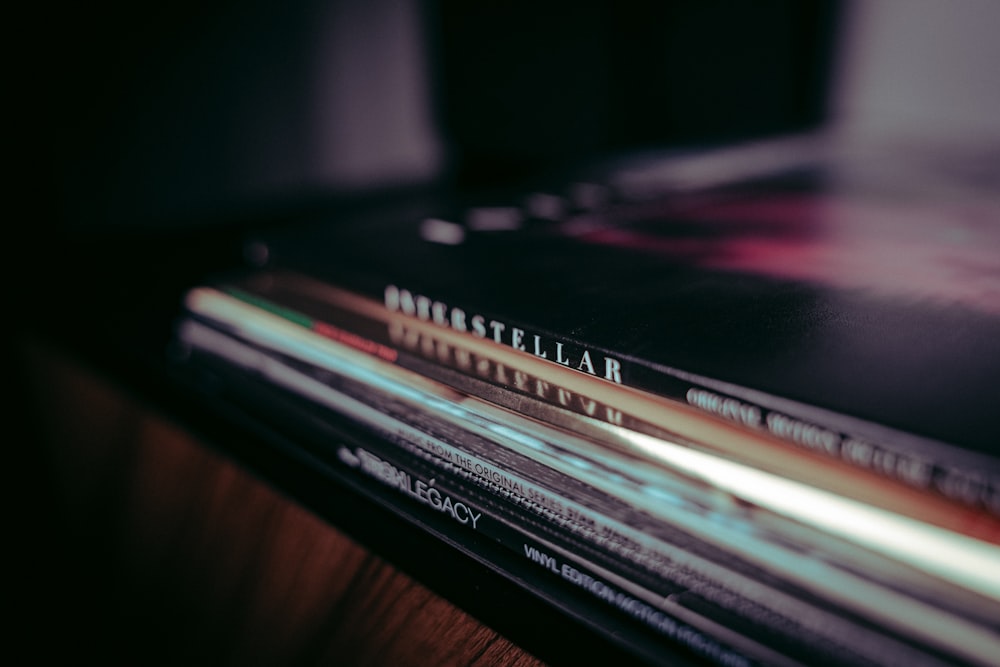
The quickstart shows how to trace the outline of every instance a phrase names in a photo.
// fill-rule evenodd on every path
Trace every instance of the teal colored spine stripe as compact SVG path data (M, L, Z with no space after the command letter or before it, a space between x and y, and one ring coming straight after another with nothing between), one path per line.
M312 329L314 324L314 320L295 311L279 306L261 298L236 288L225 288L224 291L228 294L240 300L306 328Z

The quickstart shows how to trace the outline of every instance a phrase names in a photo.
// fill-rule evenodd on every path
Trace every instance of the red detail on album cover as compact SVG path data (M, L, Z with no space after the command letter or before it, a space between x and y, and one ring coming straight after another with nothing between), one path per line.
M315 322L312 329L320 335L364 352L391 362L395 362L398 355L397 351L384 345L323 322Z
M809 282L842 288L867 290L918 299L928 298L958 303L990 313L1000 313L1000 203L989 202L916 205L797 193L784 195L745 196L723 200L642 205L607 217L590 216L572 221L572 227L585 230L576 237L580 241L656 254L687 266Z

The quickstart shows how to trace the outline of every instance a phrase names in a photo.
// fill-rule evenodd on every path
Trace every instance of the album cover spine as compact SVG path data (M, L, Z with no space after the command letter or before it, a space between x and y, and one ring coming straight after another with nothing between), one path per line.
M658 395L737 424L751 431L764 432L801 447L854 465L923 490L930 490L971 506L984 508L1000 516L1000 469L996 461L974 455L949 445L766 393L654 363L645 359L597 346L563 332L550 331L510 319L499 313L478 312L474 304L450 304L448 300L390 283L379 293L368 292L370 298L381 301L387 310L445 329L490 341L520 353L613 384L626 386Z
M315 408L304 407L301 398L238 375L232 385L238 393L252 395L255 405L267 404L267 414L285 411L289 427L314 440L319 457L346 477L354 487L421 526L438 526L457 545L475 550L484 558L498 560L483 544L495 544L536 571L550 584L541 587L544 595L570 596L562 602L581 612L588 608L575 601L582 595L606 610L591 620L598 625L606 613L613 614L657 638L679 644L700 658L724 665L858 664L858 653L804 633L788 634L767 627L766 622L728 612L690 591L630 567L576 537L566 524L540 512L537 504L483 480L472 481L454 468L434 463L354 423L345 425L335 418L318 416ZM654 662L672 659L671 654L645 651Z
M652 576L594 547L537 503L482 478L474 480L457 467L421 454L419 447L406 448L366 430L360 440L357 423L350 429L352 440L344 440L345 429L309 410L297 420L326 428L322 438L326 458L377 491L384 491L420 512L439 518L447 525L466 534L460 541L468 544L470 535L486 536L545 571L560 582L579 589L666 638L681 642L696 652L724 664L738 664L732 654L720 653L708 640L728 651L734 646L739 655L771 664L886 664L906 654L911 665L939 664L934 656L873 632L863 640L856 634L849 643L793 628L767 615L744 615L755 606L750 600L729 612L697 592ZM266 401L270 411L282 400L272 389Z
M338 459L357 476L373 480L402 502L436 512L463 526L472 526L472 530L547 572L546 576L583 591L662 637L680 644L697 655L723 665L747 665L762 662L779 664L788 662L776 651L760 644L758 640L714 624L707 633L705 620L672 603L660 583L660 590L652 590L593 564L579 545L555 546L560 539L558 531L523 512L501 511L498 499L468 487L441 469L426 465L390 447L379 447L370 442L365 446L340 446L337 452Z
M315 408L303 407L300 397L257 382L247 374L221 368L216 356L206 365L214 375L227 381L228 392L259 416L281 414L288 430L296 433L298 440L314 441L312 455L341 481L386 508L508 576L543 599L552 601L598 631L612 634L617 642L622 642L645 663L674 665L679 650L698 662L734 667L767 664L783 665L804 664L788 660L758 640L722 626L703 613L697 613L667 600L674 588L655 591L595 565L582 555L586 550L560 538L561 532L507 499L511 509L502 509L502 499L402 450L358 424L316 415ZM203 355L195 351L188 362L204 367ZM513 560L521 567L507 566ZM507 557L497 557L500 549ZM521 575L529 569L533 576Z
M884 503L891 491L876 470L811 447L797 447L786 438L733 418L741 409L728 398L727 409L709 410L704 408L719 395L691 384L685 392L696 405L631 390L563 367L489 340L458 331L313 280L280 272L263 280L222 287L227 293L338 342L438 379L450 376L449 383L464 376L463 391L478 381L501 389L483 392L488 400L509 399L511 393L520 393L586 417L657 437L678 437L700 446L708 446L738 460L847 495L870 489L862 498L874 504ZM914 493L896 493L893 511L994 540L998 534L995 520L984 520L981 506L952 498L949 494L926 494L927 485L902 480ZM948 498L948 502L936 502L933 498ZM870 475L872 479L859 479L857 475ZM776 425L781 417L770 418Z
M1000 517L1000 463L983 455L976 455L957 446L897 430L837 412L659 364L635 355L624 354L578 339L569 332L555 332L477 308L475 304L455 303L442 295L424 294L413 286L384 283L379 286L338 275L336 285L396 313L446 331L489 342L517 353L613 385L633 388L662 397L740 426L747 431L765 433L802 448L923 490L934 492L971 507L982 508Z
M468 451L450 450L455 447L447 442L447 434L444 441L431 435L431 441L426 436L406 428L405 423L397 428L386 427L386 421L395 418L383 409L378 409L378 415L373 415L370 421L372 425L378 424L390 429L379 437L387 437L396 442L399 447L409 447L411 454L423 455L430 460L436 457L439 463L446 459L471 462L466 468L467 472L479 469L501 471L497 474L514 481L513 485L507 485L507 490L521 488L531 490L532 505L536 507L540 506L549 510L549 520L554 521L568 530L575 528L574 534L588 536L592 542L601 544L602 548L611 549L622 562L629 562L635 565L644 563L643 567L660 572L662 576L677 578L684 570L676 560L678 552L648 544L640 548L635 545L649 541L644 535L623 527L613 528L614 522L609 524L603 517L574 501L550 492L546 492L533 485L530 479L524 479L508 465L491 460L475 460L476 454ZM757 607L760 601L768 601L773 603L785 596L771 594L767 596L767 591L757 590L749 600L757 600L749 603L750 607ZM619 537L610 540L606 538L599 541L592 530L595 523L606 525L602 532L609 530ZM793 618L798 618L792 624L803 622L809 616L804 607L799 613L785 617L785 624ZM415 414L411 416L426 429L430 422L428 417ZM701 579L700 589L717 590L709 581ZM835 624L829 619L818 621L821 627L832 629ZM343 398L331 401L331 407L343 407L345 403ZM698 575L687 574L685 581L698 583ZM565 487L571 481L565 478L555 483L560 488ZM573 517L582 517L586 520L581 524L573 521ZM227 353L232 354L234 349L233 344L225 347ZM563 511L554 512L550 509L562 505ZM473 437L470 433L461 438L466 442ZM403 430L410 434L408 437L399 438ZM590 529L580 531L581 526ZM753 589L760 588L749 583ZM277 375L278 369L272 369ZM622 545L632 544L628 548ZM591 496L592 501L597 496ZM673 571L672 575L667 573Z
M913 583L926 578L927 568L948 580L963 581L965 589L975 580L974 590L987 593L1000 585L990 573L992 568L975 565L993 558L994 547L929 525L916 524L879 509L792 482L788 482L732 464L711 455L688 452L683 445L655 441L645 446L655 446L681 474L702 478L721 465L732 472L718 471L725 486L716 490L742 499L745 507L770 508L781 516L796 517L795 521L816 528L807 549L826 551L829 537L814 541L829 531L850 541L862 540L869 548L891 556L897 563L912 562L920 571L899 567L881 568L889 580L900 580L904 590L913 591L934 583ZM367 378L392 366L381 361L360 356L358 352L301 329L300 325L214 290L196 290L189 299L193 311L222 318L262 343L298 357L313 359L310 363L333 364L343 373L356 377L362 367L372 369L361 371ZM731 535L725 546L767 564L759 555L775 547L767 540L757 540L761 547L750 549L744 532L734 533L731 526L720 524L720 530L707 530L711 523L700 513L683 525L714 542ZM438 412L448 419L455 417L452 411L462 396L455 392L440 394L441 388L412 376L423 388L400 386L396 379L383 378L377 382L394 386L408 396L416 391L422 396L420 406L446 406ZM596 485L607 485L609 481L622 479L636 465L619 460L605 476L594 478ZM512 413L492 417L497 425L488 437L508 430L507 423L523 419ZM576 449L587 447L587 443L578 439L573 447L560 446L565 455L577 456ZM803 536L798 529L776 543L801 542ZM837 550L834 562L867 552ZM847 587L826 582L836 596L844 597ZM470 399L476 406L473 411L496 411L486 404ZM787 497L810 496L810 502L787 503ZM869 572L874 563L867 557L858 566ZM671 523L680 520L677 511L662 516ZM567 435L562 432L549 442L567 443ZM614 483L613 494L633 493ZM877 524L886 528L874 533L864 527ZM715 503L709 498L696 506L712 507ZM650 498L641 494L635 497L642 503ZM343 353L353 355L351 362L340 357ZM510 446L520 447L519 440L509 440ZM805 576L810 585L815 585L815 577ZM792 484L786 493L776 491ZM655 513L664 507L650 506ZM850 522L842 520L848 515L854 517ZM565 463L556 457L554 465ZM687 483L686 489L697 488ZM317 391L327 391L320 385Z

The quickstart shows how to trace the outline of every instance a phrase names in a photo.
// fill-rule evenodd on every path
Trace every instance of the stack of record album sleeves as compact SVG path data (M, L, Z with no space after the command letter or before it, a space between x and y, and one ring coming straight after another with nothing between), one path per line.
M888 665L994 664L1000 654L1000 279L1000 204L987 197L939 200L819 178L815 166L696 189L629 190L620 185L660 173L647 165L597 182L607 195L596 206L573 205L573 190L538 193L447 221L431 203L279 233L253 242L261 266L206 282L188 292L177 330L179 366L212 378L246 410L290 430L312 456L368 496L487 561L517 560L538 576L526 585L598 619L611 613L642 639L642 658L666 661L674 649L715 664ZM563 204L546 219L531 208L544 195Z

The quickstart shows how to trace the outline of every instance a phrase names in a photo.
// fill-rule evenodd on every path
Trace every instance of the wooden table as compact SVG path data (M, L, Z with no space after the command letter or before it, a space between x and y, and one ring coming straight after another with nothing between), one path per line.
M30 376L31 422L38 425L32 487L48 501L35 508L15 549L21 557L18 590L22 596L14 656L33 663L183 664L539 665L535 658L227 458L200 443L192 435L93 370L55 349L30 344L23 358Z

